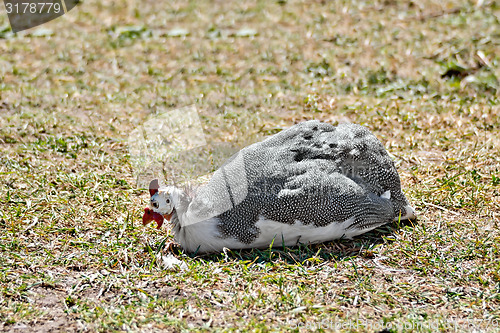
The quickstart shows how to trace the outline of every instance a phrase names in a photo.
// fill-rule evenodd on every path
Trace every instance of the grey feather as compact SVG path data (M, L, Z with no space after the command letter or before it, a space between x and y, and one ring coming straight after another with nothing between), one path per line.
M308 121L294 126L263 141L244 148L215 173L210 182L200 189L189 205L188 214L194 223L214 216L219 219L218 229L223 237L231 237L249 245L259 236L260 230L255 226L259 216L282 223L291 224L298 220L305 224L318 227L353 219L353 223L349 228L365 229L388 223L400 214L404 215L408 202L401 190L400 179L393 162L378 139L367 128L353 124L342 124L336 127L317 121ZM390 199L380 196L390 190Z

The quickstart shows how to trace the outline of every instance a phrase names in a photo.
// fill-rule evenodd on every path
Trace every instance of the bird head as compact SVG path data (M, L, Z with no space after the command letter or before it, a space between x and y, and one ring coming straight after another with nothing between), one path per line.
M173 200L172 191L170 187L160 189L158 179L153 179L149 186L149 190L151 197L149 206L144 209L143 220L143 225L145 226L153 220L157 222L157 228L160 229L165 219L170 220L173 214L175 208Z

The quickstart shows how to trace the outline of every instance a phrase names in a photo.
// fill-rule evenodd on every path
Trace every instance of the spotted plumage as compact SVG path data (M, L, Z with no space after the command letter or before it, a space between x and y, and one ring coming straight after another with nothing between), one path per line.
M236 248L267 247L272 242L276 245L293 245L297 242L312 243L343 237L352 237L394 220L412 218L416 216L401 190L400 180L394 164L377 138L364 127L353 124L342 124L336 127L316 121L309 121L294 126L263 141L244 148L217 171L209 182L190 197L178 189L170 187L152 192L152 202L161 201L165 207L165 200L169 199L173 202L171 211L157 208L153 204L147 209L150 215L156 213L163 215L171 214L175 239L189 251L207 252L220 251L223 247ZM151 187L160 187L156 183Z

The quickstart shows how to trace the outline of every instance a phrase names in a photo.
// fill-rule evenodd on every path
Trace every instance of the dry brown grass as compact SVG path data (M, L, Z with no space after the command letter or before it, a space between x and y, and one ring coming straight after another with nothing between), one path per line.
M499 99L500 57L500 6L494 1L335 1L264 1L166 2L130 1L86 1L59 20L15 36L2 28L8 24L5 14L0 15L0 174L0 330L13 331L23 327L36 331L51 330L133 331L227 330L256 331L322 329L375 332L389 326L394 331L500 330L500 253L499 249L500 183ZM153 114L195 103L209 139L246 142L309 118L333 122L352 121L369 127L395 157L405 191L420 216L416 225L388 226L350 242L342 241L303 248L234 252L213 256L193 257L173 251L189 266L185 271L167 271L157 263L155 253L164 251L164 233L140 227L140 215L148 195L134 186L126 142L129 133Z

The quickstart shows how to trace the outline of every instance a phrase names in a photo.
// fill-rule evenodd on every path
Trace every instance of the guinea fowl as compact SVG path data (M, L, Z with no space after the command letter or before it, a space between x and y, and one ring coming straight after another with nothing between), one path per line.
M174 186L161 187L156 179L150 183L150 206L146 208L143 217L144 226L155 219L160 229L165 218L172 223L174 238L186 251L201 253L220 251L224 248L237 249L317 243L342 238L351 238L393 221L415 218L415 211L409 204L401 189L400 179L393 162L378 139L365 127L354 124L341 124L336 127L319 121L308 121L296 125L264 140L246 147L232 157L214 173L210 181L191 196Z

